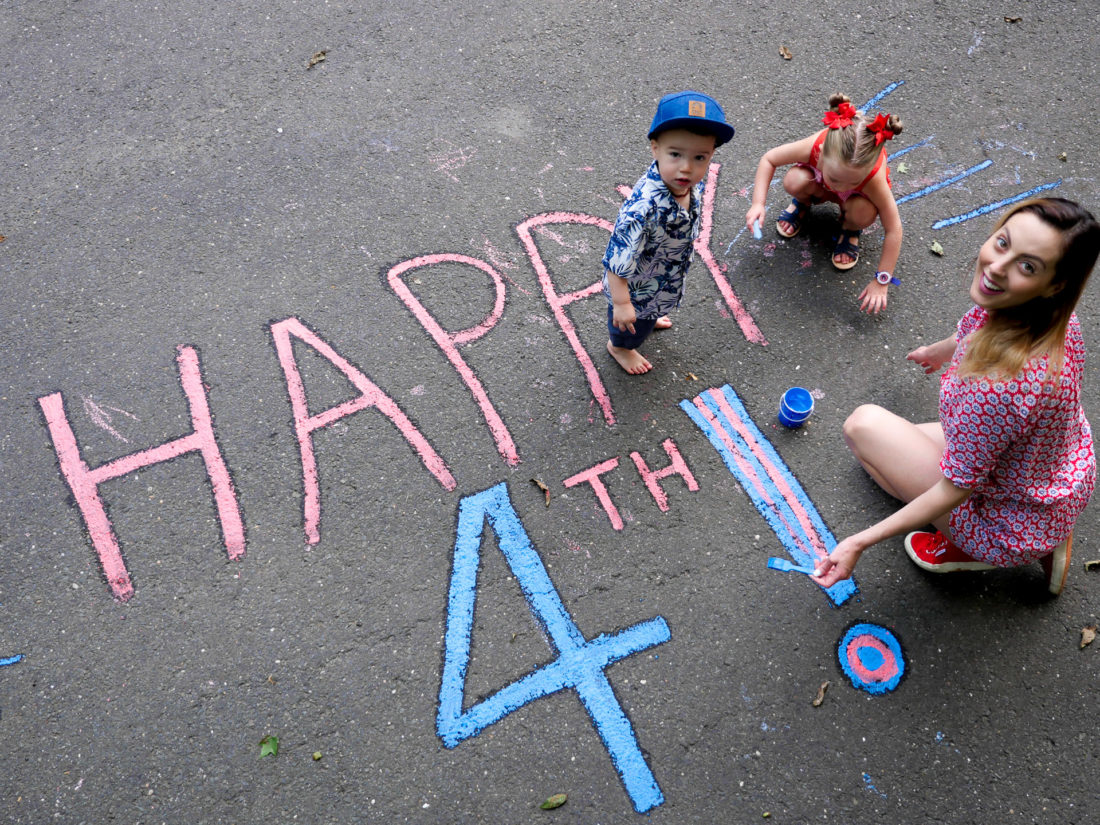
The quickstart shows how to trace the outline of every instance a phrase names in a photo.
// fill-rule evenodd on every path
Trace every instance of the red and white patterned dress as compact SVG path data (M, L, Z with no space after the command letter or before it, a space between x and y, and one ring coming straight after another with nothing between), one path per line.
M1084 361L1084 346L1077 317L1073 315L1066 331L1064 367L1055 382L1047 380L1048 356L1035 357L1011 380L957 377L957 367L966 350L966 337L985 324L989 315L977 305L959 321L955 354L941 379L939 414L947 444L940 466L945 477L959 487L972 490L971 496L950 514L951 539L972 558L1006 568L1030 563L1051 552L1068 534L1090 498L1096 479L1096 463L1090 427L1080 403L1080 384Z

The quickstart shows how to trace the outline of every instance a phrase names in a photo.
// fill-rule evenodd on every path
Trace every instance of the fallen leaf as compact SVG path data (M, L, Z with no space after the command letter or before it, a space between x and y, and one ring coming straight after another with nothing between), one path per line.
M1058 156L1058 160L1064 162L1068 161L1068 157L1066 152L1061 152ZM3 239L1 238L0 238L1 241Z
M2 235L0 235L0 243L3 243L6 239L6 237Z
M544 810L549 810L557 808L563 805L567 800L567 795L563 793L553 795L546 799L539 807Z
M791 60L793 56L787 46L781 45L779 48L779 53L783 59L787 60Z
M313 761L319 761L323 758L323 754L319 751L315 751L312 755Z
M1021 22L1023 17L1015 16L1012 17L1006 16L1004 18L1005 22L1012 24Z
M548 508L550 504L550 491L548 487L542 482L537 479L533 478L529 480L535 484L538 488L544 492L546 505Z
M312 68L319 63L324 61L326 58L327 50L321 50L313 55L309 60L307 67L307 70Z
M1100 567L1100 559L1095 560L1091 560L1084 563L1084 568L1087 572Z
M944 249L938 241L934 241L931 245L930 250L935 254L939 256L944 256Z
M686 380L696 381L699 380L697 376L694 373L688 372L685 377L685 381Z
M824 701L825 693L830 683L827 679L820 686L816 696L812 702L813 707L819 707Z
M906 174L909 170L907 163L901 162L898 166L898 172L901 174Z
M278 752L278 736L270 735L263 738L260 742L261 749L259 759L269 755L276 757Z
M1097 628L1096 626L1088 626L1083 628L1082 627L1079 649L1083 649L1095 640Z

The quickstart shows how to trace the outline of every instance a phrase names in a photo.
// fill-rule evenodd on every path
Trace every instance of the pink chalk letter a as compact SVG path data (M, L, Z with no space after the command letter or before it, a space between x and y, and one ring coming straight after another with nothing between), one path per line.
M454 490L456 482L447 466L428 441L393 399L299 320L293 317L272 324L271 329L280 363L284 373L291 402L296 436L299 444L304 483L304 527L308 544L316 544L320 539L320 487L312 437L312 433L362 409L375 407L393 423L405 439L417 452L425 466L446 490ZM303 341L336 367L360 391L361 395L314 415L310 415L303 382L293 352L291 336Z

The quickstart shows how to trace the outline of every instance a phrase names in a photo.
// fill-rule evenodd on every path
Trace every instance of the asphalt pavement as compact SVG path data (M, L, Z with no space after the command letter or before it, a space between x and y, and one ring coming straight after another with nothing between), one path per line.
M0 643L0 819L13 823L958 823L1093 823L1100 819L1097 646L1080 644L1100 610L1100 509L1084 512L1065 594L1048 598L1039 568L934 577L908 563L898 538L867 552L849 584L827 592L786 566L887 515L896 505L860 471L841 440L841 423L859 403L876 402L918 421L935 419L937 382L903 358L912 348L948 335L965 310L974 254L1007 204L1041 192L1100 208L1095 132L1100 49L1096 2L788 2L303 3L292 0L144 4L59 1L0 3ZM605 354L605 300L593 289L616 208L650 161L645 134L660 96L684 88L714 95L737 130L709 170L704 232L683 305L644 349L656 369L629 377ZM906 237L886 311L863 316L856 300L882 245L881 227L865 232L863 260L847 274L828 265L836 209L820 207L793 241L743 226L757 160L768 147L813 133L833 91L905 122L888 151ZM1087 347L1086 412L1100 423L1100 309L1094 282L1078 307ZM815 412L800 430L776 422L780 394L797 384L814 394ZM768 195L769 216L786 205L778 186Z

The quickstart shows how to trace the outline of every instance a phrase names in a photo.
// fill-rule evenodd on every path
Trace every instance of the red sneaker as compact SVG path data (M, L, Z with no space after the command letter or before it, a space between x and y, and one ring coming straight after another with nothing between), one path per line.
M1068 537L1054 549L1052 553L1039 559L1046 575L1049 592L1055 595L1060 595L1064 587L1068 571L1072 550L1073 535L1072 530Z
M975 560L951 542L939 531L933 532L914 532L907 535L904 542L906 551L913 562L923 569L938 573L995 569L995 565Z

